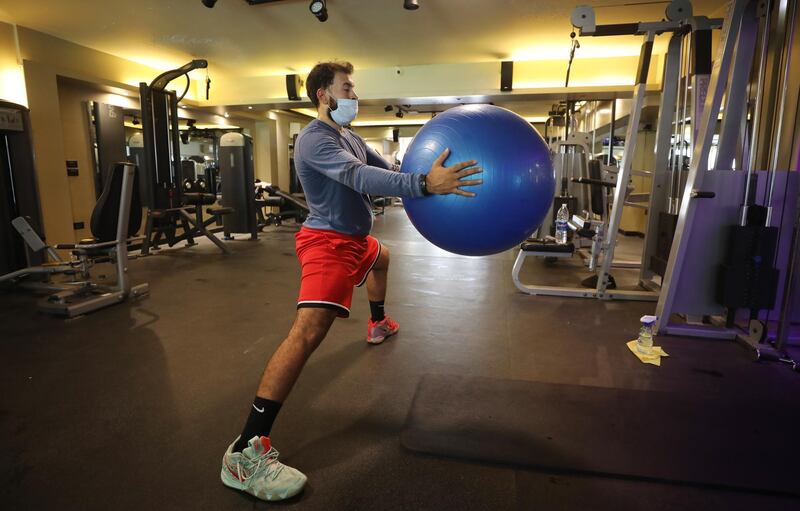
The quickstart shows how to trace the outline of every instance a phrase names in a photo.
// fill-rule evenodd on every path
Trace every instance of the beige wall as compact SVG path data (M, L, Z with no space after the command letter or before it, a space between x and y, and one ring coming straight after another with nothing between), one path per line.
M500 86L500 61L457 64L448 64L374 68L360 68L355 70L354 78L359 96L363 99L372 99L497 94ZM575 92L579 89L608 88L615 90L621 86L633 86L639 57L634 57L576 58L571 73L569 92ZM285 76L259 76L231 79L222 76L215 79L213 96L210 103L214 105L228 104L287 103ZM564 92L565 63L563 59L541 61L515 62L514 73L514 92L504 93L511 96L519 93L542 92L555 93ZM663 66L663 57L654 54L648 79L652 87L660 84ZM302 98L304 103L309 103L303 90Z
M256 122L253 135L254 147L254 171L255 177L266 182L272 182L273 179L272 174L274 168L277 172L277 156L275 151L276 141L276 132L275 121L269 120Z
M84 80L104 85L137 87L140 81L148 82L162 71L101 52L46 34L23 27L18 27L20 50L24 60L35 61L50 68L57 75ZM183 82L175 86L183 88Z
M75 238L72 225L72 205L69 191L70 187L66 171L60 111L58 96L57 78L52 68L30 61L25 61L25 79L30 110L33 147L35 158L45 236L50 244L75 242Z
M271 168L272 183L287 191L290 189L289 150L289 144L292 139L292 134L298 132L308 124L312 120L307 117L295 114L281 113L276 112L271 115L275 130L274 147L274 151L275 155L274 160L275 167ZM268 124L269 129L272 129L272 125Z
M0 100L3 100L27 106L28 102L25 87L24 73L22 63L16 49L16 42L14 34L14 26L0 22Z

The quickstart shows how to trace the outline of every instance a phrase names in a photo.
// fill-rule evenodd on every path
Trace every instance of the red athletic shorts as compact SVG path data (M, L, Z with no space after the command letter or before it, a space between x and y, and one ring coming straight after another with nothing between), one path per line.
M303 227L296 235L296 252L301 265L302 275L297 307L314 307L331 308L337 311L339 317L345 318L349 316L354 286L359 287L365 283L368 274L380 256L381 244L372 236L361 237L348 235L332 231Z

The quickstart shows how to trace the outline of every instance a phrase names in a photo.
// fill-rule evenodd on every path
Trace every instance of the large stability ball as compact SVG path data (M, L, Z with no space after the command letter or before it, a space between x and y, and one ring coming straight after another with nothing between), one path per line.
M444 165L476 159L483 172L464 179L483 178L483 184L464 188L478 195L471 198L454 194L430 196L404 200L405 209L412 223L425 238L442 249L458 254L476 256L498 253L520 244L539 227L552 203L555 189L555 178L547 144L535 129L520 116L506 109L490 105L470 105L452 108L438 115L423 126L412 141L403 159L401 172L427 174L436 158L448 147L451 151Z

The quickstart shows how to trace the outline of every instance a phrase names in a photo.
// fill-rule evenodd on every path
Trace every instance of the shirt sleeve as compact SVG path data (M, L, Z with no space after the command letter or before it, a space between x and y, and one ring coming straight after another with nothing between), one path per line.
M373 166L388 170L393 170L391 164L381 155L366 143L365 144L367 156L367 164Z
M297 149L299 160L308 167L362 194L408 197L423 197L419 174L405 174L391 171L381 167L364 163L343 148L339 144L333 137L323 134L318 137L304 139ZM374 151L368 148L368 156L370 151L388 167L387 162ZM372 161L369 156L367 161Z

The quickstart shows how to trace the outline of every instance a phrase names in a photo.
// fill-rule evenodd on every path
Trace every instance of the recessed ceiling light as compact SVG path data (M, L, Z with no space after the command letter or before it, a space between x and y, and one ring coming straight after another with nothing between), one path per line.
M253 106L248 106L248 109L251 110L253 109Z

